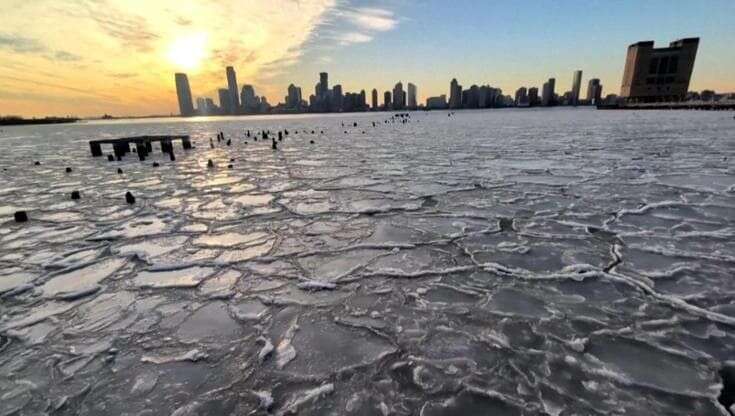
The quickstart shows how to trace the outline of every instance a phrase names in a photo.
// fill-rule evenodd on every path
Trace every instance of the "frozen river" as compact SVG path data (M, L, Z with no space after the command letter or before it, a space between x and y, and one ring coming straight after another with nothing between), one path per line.
M735 355L735 120L726 112L634 112L555 109L413 113L405 124L387 113L248 118L118 121L56 126L2 127L0 146L0 414L155 415L554 415L727 415L717 398L722 387L720 368ZM91 157L87 140L149 134L190 134L197 147L185 153L177 142L175 163L156 148L144 163L133 152L119 163ZM245 137L265 129L290 131L274 152L270 142ZM13 212L26 209L29 222L14 223ZM232 143L212 141L221 130ZM125 204L127 190L137 198L134 205ZM69 199L76 189L82 199Z

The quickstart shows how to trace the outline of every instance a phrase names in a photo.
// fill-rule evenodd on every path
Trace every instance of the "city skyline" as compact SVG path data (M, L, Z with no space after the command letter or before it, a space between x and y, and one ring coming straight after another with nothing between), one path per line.
M560 5L543 0L527 5L490 4L462 1L451 4L435 1L420 2L307 0L274 4L240 4L233 1L182 6L172 1L151 2L106 0L98 2L84 0L61 6L48 0L29 2L9 0L4 27L0 31L0 113L28 116L58 115L99 116L107 112L117 116L179 113L175 84L170 81L173 73L187 73L194 97L212 97L216 102L219 88L230 88L222 79L223 68L233 66L240 85L251 85L271 103L281 102L289 83L311 91L314 73L329 72L345 91L366 91L368 104L372 107L372 89L377 89L380 103L399 79L417 86L417 103L443 95L452 98L446 82L456 76L465 86L490 84L513 97L518 87L541 87L545 79L556 78L557 92L570 90L570 76L576 69L600 81L607 93L619 93L627 45L648 39L664 45L672 40L696 36L702 40L689 89L735 92L735 59L726 40L735 34L727 19L735 10L733 2L714 0L705 7L683 2L672 8L669 2L593 2L569 1ZM579 97L587 97L588 77L580 85ZM650 21L645 17L649 11L658 17Z

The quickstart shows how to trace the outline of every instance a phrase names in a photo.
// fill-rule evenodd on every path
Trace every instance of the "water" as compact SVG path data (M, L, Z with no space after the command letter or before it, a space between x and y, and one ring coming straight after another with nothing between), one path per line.
M498 415L727 414L717 401L722 384L718 369L733 357L735 314L735 123L727 112L616 112L558 109L412 114L409 123L384 123L390 114L120 121L58 126L7 127L0 134L0 348L0 414L204 414L425 415L488 414ZM143 164L132 153L121 163L90 157L87 140L168 133L190 134L198 147L186 153L176 144L177 161L172 163L157 148ZM290 131L275 153L267 141L243 138L246 128L254 134L262 129ZM210 149L208 140L221 130L233 143ZM14 224L12 214L19 209L29 210L30 222ZM136 195L136 205L125 204L126 190ZM69 200L73 189L81 192L80 201Z

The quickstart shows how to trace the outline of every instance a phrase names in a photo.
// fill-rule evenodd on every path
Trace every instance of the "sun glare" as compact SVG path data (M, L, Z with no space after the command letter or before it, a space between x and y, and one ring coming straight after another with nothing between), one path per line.
M195 34L176 38L170 45L168 51L168 58L172 64L181 69L190 71L198 69L202 61L206 55L206 48L207 38L205 34Z

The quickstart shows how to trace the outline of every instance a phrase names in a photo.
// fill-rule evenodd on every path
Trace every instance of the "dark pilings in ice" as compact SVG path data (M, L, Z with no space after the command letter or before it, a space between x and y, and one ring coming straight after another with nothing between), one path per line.
M75 190L71 192L71 199L74 200L79 200L80 198L80 192Z
M126 202L129 204L134 204L136 200L132 193L128 191L125 195Z
M91 153L93 157L98 157L103 155L101 147L101 144L96 142L89 142Z
M26 222L28 221L28 217L26 212L24 211L18 211L14 213L14 220L19 223Z

